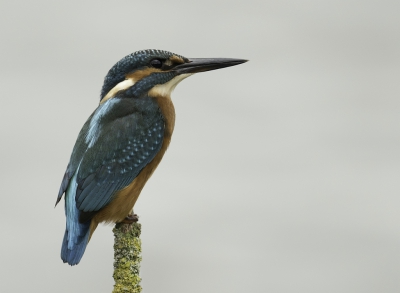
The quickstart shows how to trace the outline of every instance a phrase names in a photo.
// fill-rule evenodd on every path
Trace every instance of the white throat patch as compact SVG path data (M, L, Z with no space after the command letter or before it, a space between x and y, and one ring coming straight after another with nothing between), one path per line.
M120 91L125 90L133 86L136 82L135 80L131 79L127 79L123 81L114 86L101 101L100 104L104 103L104 102L113 97L114 97L114 95Z
M170 95L177 85L180 82L184 79L192 75L194 73L190 73L186 74L182 74L175 77L166 83L164 84L160 84L155 86L149 91L149 95L154 97L159 96L169 97Z

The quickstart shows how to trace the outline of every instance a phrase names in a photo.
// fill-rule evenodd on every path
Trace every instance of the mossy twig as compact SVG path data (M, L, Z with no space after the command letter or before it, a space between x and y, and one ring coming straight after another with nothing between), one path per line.
M141 242L140 238L141 228L141 224L137 223L128 224L122 223L117 223L113 230L115 239L114 244L114 272L113 276L115 281L114 289L112 293L139 293L143 290L140 285L141 278L139 277L139 273L141 257Z

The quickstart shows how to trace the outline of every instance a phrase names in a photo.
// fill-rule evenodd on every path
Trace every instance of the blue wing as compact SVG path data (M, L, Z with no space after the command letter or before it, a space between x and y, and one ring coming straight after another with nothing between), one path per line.
M114 98L106 102L112 105L100 105L85 124L81 131L76 144L67 170L60 188L59 199L69 186L71 177L77 172L76 182L77 186L75 195L76 207L83 213L97 212L111 202L115 193L129 185L140 172L155 156L162 147L164 131L164 120L160 110L156 103L149 98L145 100L133 99L120 99ZM100 116L101 110L103 106L103 112Z
M102 131L101 135L94 146L88 149L81 163L77 178L78 186L76 194L76 202L78 209L84 212L98 211L111 201L116 191L120 190L129 185L144 167L153 159L160 149L162 145L164 129L164 122L159 114L152 122L147 125L140 125L137 115L131 115L112 122L107 125Z

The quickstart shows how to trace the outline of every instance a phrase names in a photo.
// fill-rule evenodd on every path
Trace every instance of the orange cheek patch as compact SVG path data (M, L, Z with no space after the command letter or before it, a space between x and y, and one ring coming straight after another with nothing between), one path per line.
M186 62L182 59L182 58L175 55L174 55L170 57L169 60L176 64L182 64Z
M153 73L158 72L162 72L162 70L155 68L147 68L142 70L141 70L130 73L126 75L126 79L132 79L136 82L148 76Z

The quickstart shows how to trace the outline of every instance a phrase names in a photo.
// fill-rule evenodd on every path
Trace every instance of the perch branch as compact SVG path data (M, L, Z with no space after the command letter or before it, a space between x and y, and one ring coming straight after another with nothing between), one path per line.
M115 281L114 289L112 293L139 293L143 290L140 284L141 279L139 275L141 256L141 242L140 238L141 230L141 224L136 222L131 224L121 223L117 223L113 230L114 234L114 272L113 276Z

